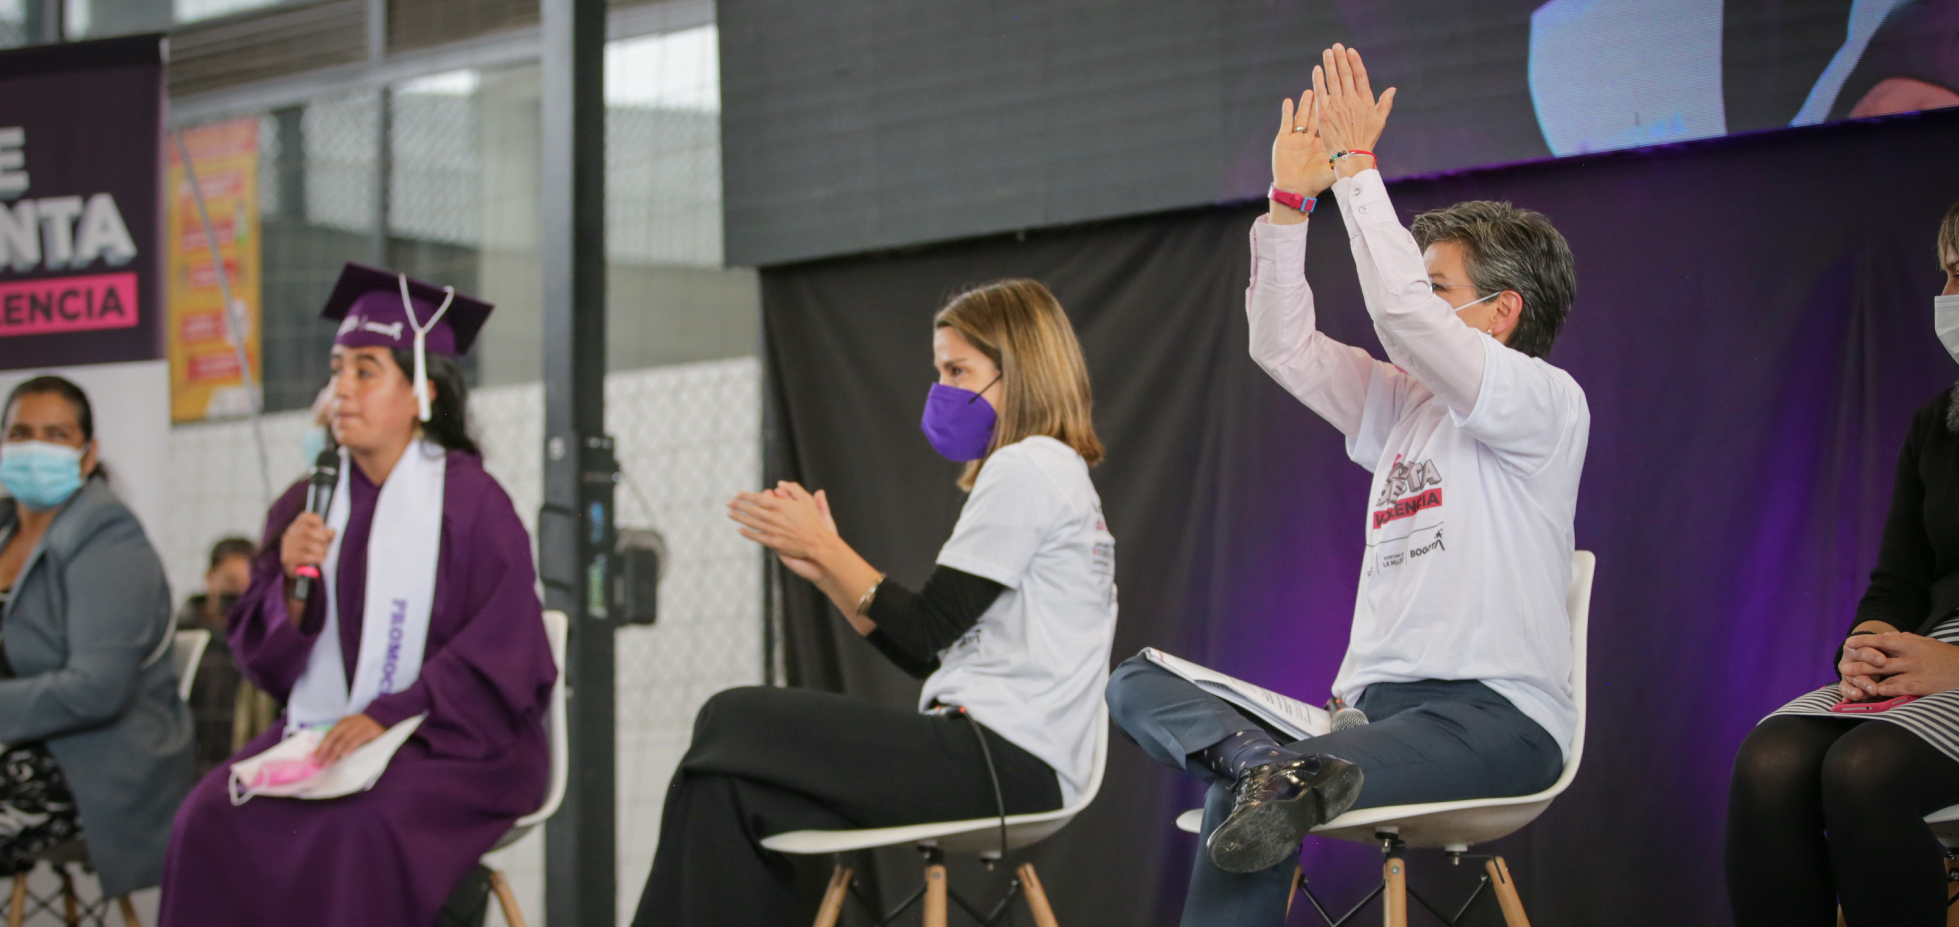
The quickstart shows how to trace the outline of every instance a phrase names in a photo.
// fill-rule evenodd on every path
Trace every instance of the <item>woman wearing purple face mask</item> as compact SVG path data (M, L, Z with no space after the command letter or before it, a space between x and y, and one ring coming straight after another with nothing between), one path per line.
M786 924L803 919L787 860L758 846L763 838L794 830L881 827L1054 810L1074 801L1087 787L1116 617L1114 545L1087 469L1103 455L1090 420L1091 396L1085 364L1067 316L1047 288L1031 280L1006 280L955 296L935 317L931 349L939 381L930 387L921 425L927 439L945 458L967 463L959 485L971 493L934 569L917 593L889 580L839 537L826 493L790 483L730 500L730 515L745 536L772 549L790 570L819 587L861 635L902 670L925 681L917 712L814 690L759 687L728 690L710 699L697 718L693 742L669 788L657 852L634 925Z

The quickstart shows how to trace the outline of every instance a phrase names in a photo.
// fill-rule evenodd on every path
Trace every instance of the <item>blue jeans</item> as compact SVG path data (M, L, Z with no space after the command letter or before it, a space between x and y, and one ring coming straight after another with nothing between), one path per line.
M1562 751L1551 735L1507 700L1477 680L1427 681L1369 685L1356 705L1371 719L1368 725L1286 745L1297 752L1331 754L1359 765L1365 777L1355 808L1530 794L1550 787L1563 771ZM1193 773L1210 784L1205 803L1202 835L1206 839L1232 812L1231 783L1222 781L1190 756L1235 733L1262 726L1235 707L1138 655L1117 666L1107 687L1107 701L1113 722L1158 762ZM1290 860L1258 873L1234 874L1215 868L1201 844L1194 863L1182 921L1188 927L1283 925L1294 862Z

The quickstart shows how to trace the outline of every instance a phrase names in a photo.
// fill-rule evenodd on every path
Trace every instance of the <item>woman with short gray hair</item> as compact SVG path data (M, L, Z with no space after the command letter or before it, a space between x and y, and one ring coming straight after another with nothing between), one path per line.
M39 376L16 386L4 406L4 443L0 443L0 479L11 496L0 503L0 738L0 874L20 874L32 867L33 855L85 834L104 897L119 897L159 883L174 814L193 783L192 724L167 653L173 641L170 598L160 560L136 518L109 486L99 462L91 408L84 391L59 376Z
M1141 655L1117 667L1107 690L1111 716L1156 761L1189 772L1210 786L1183 918L1188 926L1283 924L1299 843L1312 828L1352 808L1522 795L1544 790L1558 780L1579 721L1570 682L1573 660L1566 596L1574 549L1573 518L1589 433L1587 400L1573 377L1544 361L1576 291L1571 250L1544 216L1503 203L1469 202L1425 214L1403 229L1372 154L1393 100L1393 88L1375 100L1357 52L1335 45L1296 108L1287 100L1274 146L1270 210L1252 224L1252 280L1246 296L1252 356L1280 385L1342 433L1350 459L1374 473L1363 527L1366 547L1348 648L1332 693L1364 713L1368 722L1286 744L1239 710ZM1387 353L1387 362L1317 331L1314 298L1304 276L1307 219L1318 194L1337 195L1369 316Z

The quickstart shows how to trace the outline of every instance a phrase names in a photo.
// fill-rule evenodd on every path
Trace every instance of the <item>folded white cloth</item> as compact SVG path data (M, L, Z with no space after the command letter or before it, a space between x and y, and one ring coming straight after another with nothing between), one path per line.
M322 727L306 727L283 739L279 744L257 755L231 765L228 790L234 807L260 795L314 800L335 798L371 789L385 771L392 757L428 715L424 713L400 722L330 766L310 769L312 756L326 733Z

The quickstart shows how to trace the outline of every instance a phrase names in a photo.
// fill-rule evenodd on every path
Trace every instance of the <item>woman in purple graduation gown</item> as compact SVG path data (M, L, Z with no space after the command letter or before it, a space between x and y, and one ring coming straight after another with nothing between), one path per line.
M288 705L283 722L245 747L232 763L256 756L308 727L326 732L312 760L328 766L397 725L422 718L370 790L321 801L262 795L234 805L230 763L204 778L181 808L167 859L160 913L162 927L228 924L430 926L453 889L517 818L538 808L547 784L548 749L542 719L555 671L544 631L529 540L504 490L487 474L465 427L466 388L452 358L468 348L491 307L390 273L349 264L323 314L343 321L333 349L334 436L342 451L338 484L325 517L305 510L307 484L292 486L270 509L250 588L229 614L230 643L249 679ZM304 600L297 597L298 577L317 565L321 575ZM428 396L421 394L415 356L425 348Z

